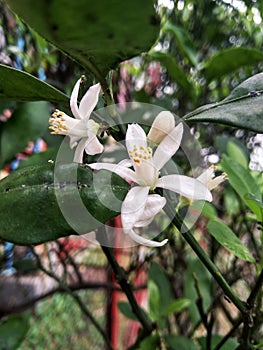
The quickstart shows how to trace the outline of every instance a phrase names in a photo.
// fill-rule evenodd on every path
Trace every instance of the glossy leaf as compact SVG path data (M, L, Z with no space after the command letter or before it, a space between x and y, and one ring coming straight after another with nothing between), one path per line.
M245 261L251 262L255 262L254 258L253 257L247 247L243 245L243 244L235 234L226 224L219 220L210 220L207 226L207 229L212 235L223 247L236 256Z
M234 160L235 160L242 166L246 169L248 168L248 164L249 160L247 155L243 150L242 148L237 145L238 144L232 141L229 141L227 144L227 150L230 157L231 158Z
M242 67L252 65L259 62L263 60L263 53L256 49L241 47L233 47L233 48L222 50L215 54L209 61L205 62L204 67L204 74L208 82L214 79L222 78L223 75L229 74Z
M39 0L37 2L33 0L8 0L6 1L13 11L17 13L22 19L42 36L94 73L96 73L98 68L104 76L111 68L115 67L117 63L137 55L144 51L148 51L157 38L159 31L159 24L156 19L153 0L145 0L142 7L141 0L126 1L115 1L100 0L94 1L88 0L69 1L71 0L55 0L51 1Z
M11 67L0 64L0 98L9 99L17 101L47 101L55 103L69 103L69 97L52 86L25 72L20 71Z
M263 96L261 92L263 89L263 72L248 79L234 89L228 97L220 102L202 106L190 113L184 116L184 121L197 122L201 122L220 123L254 131L261 133L263 132L263 125L262 121L263 109Z
M24 339L29 328L29 325L28 318L21 315L17 316L12 316L2 320L0 323L0 349L16 350Z
M173 57L168 53L161 52L157 51L154 51L150 52L149 57L151 60L155 60L160 62L166 69L168 74L173 81L177 83L180 87L184 89L185 92L190 93L191 93L192 89L191 88L191 84L187 76L184 71L179 65L175 58Z
M0 150L0 157L2 166L13 158L19 152L23 151L27 146L29 141L34 141L38 138L44 135L48 127L50 112L49 104L46 102L28 102L24 103L21 103L15 110L11 118L5 123L4 122L1 129Z
M226 173L229 181L231 185L237 193L241 198L254 213L257 217L259 221L262 219L262 213L259 207L254 205L255 204L250 202L246 196L250 193L254 195L260 202L262 198L260 189L257 183L250 173L250 171L242 166L236 161L230 158L225 155L223 155L221 162L221 166Z
M0 181L0 216L1 230L0 237L5 240L23 245L36 244L56 239L63 236L67 236L71 234L84 233L92 231L105 222L118 214L120 210L121 203L127 192L129 185L122 179L115 175L112 176L109 184L108 171L100 171L99 185L94 186L94 178L99 174L94 174L90 169L82 166L76 168L76 164L61 165L56 166L56 172L60 171L64 174L70 176L71 172L77 171L76 181L58 183L54 181L54 164L46 163L45 165L28 167L17 170L4 179ZM60 202L68 203L68 207L78 228L78 232L76 233L67 221L62 214L58 201L58 194ZM87 217L83 217L78 210L79 200L84 203ZM105 201L110 201L113 193L116 199L115 207L111 206L111 209L104 205Z

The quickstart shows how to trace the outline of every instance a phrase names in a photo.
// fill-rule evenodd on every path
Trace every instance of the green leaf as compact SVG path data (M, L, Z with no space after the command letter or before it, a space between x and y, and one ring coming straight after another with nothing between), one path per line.
M152 262L151 266L149 270L149 279L153 281L157 286L159 290L160 296L160 308L164 308L165 307L169 305L171 303L173 299L171 287L169 280L165 273L165 272L161 266L155 262Z
M245 261L251 262L255 262L255 260L246 246L243 245L243 244L230 228L224 223L222 221L216 220L210 220L207 226L207 229L212 235L223 247L236 256Z
M44 82L29 74L7 66L0 64L0 98L10 99L17 101L47 101L55 103L69 103L69 97L50 85Z
M253 194L260 202L262 198L260 189L257 183L250 173L250 171L242 166L237 162L223 154L221 162L222 169L226 172L229 181L231 185L241 198L246 204L254 213L257 217L259 221L262 219L262 213L260 209L245 196L249 193Z
M230 141L228 141L227 146L227 151L231 159L237 160L238 163L246 169L248 168L248 164L249 160L247 155L243 150L242 148L238 146L236 142Z
M185 92L190 93L191 93L192 89L191 83L189 81L187 76L184 71L179 65L175 58L173 57L168 53L161 52L157 51L151 51L148 56L151 60L155 60L160 62L166 69L169 76L172 80L178 84L183 88Z
M184 298L180 298L180 299L175 300L172 302L166 307L162 310L161 315L163 316L167 316L172 313L176 313L180 312L191 304L191 300L189 299Z
M208 218L213 218L217 217L217 213L216 210L212 204L206 201L195 201L191 204L191 208L192 208L199 211L201 215L202 215Z
M18 152L22 152L26 147L29 141L34 141L38 138L44 135L48 128L48 124L50 113L49 104L46 102L29 102L25 103L21 103L15 110L11 118L3 125L1 130L0 151L1 165L2 165L11 160Z
M258 220L262 222L263 220L263 202L257 198L256 197L256 196L250 193L246 193L248 194L245 194L244 198L254 213L257 213L257 216Z
M171 22L167 21L162 28L163 33L169 32L173 34L181 51L185 54L193 65L196 66L198 62L197 56L198 56L197 52L194 47L193 42L189 35L189 34L184 28L171 23Z
M263 53L256 49L241 47L233 47L233 48L222 50L215 54L209 61L205 62L203 70L204 70L204 74L208 82L214 79L218 79L225 75L229 74L242 67L252 65L259 62L263 60Z
M17 13L22 19L42 36L94 73L98 67L104 76L110 69L115 67L117 63L137 55L144 51L148 51L158 37L159 31L159 24L156 17L153 0L145 0L142 7L141 0L125 1L119 1L115 0L110 2L106 0L89 1L85 0L72 1L68 0L54 0L50 1L40 0L22 0L18 1L14 0L8 0L6 1L13 11Z
M5 240L23 245L42 243L72 234L90 232L116 215L120 212L121 202L124 198L129 188L129 184L119 177L107 171L101 171L94 173L88 168L74 164L68 164L56 165L56 177L61 172L64 176L65 181L61 182L54 181L54 164L47 163L40 166L34 166L16 170L7 177L0 181L0 220L1 228L0 237ZM81 211L79 203L83 203L85 211ZM67 205L63 212L61 212L62 205ZM113 203L110 207L104 203ZM68 180L76 177L76 181Z
M206 105L200 107L184 116L184 121L197 122L201 122L220 123L258 132L263 132L262 113L263 115L263 96L262 92L263 88L263 72L248 79L234 89L228 97L220 102Z
M20 316L12 316L2 320L0 323L0 349L16 350L25 337L27 332L29 328L29 325L28 318L22 315L18 315Z
M169 346L169 349L178 350L199 350L199 348L194 344L192 340L184 336L180 335L176 336L177 335L166 335L164 337L166 345Z
M144 339L139 345L139 346L138 350L143 350L158 349L158 347L160 343L160 339L159 335L155 334L150 336L149 336Z
M220 346L220 350L235 350L239 344L238 343L235 339L231 338L229 338L221 348ZM211 349L213 350L221 340L223 337L219 335L212 335L211 340ZM207 350L206 337L198 337L197 340L201 346L202 348L202 350Z
M192 274L196 275L198 282L198 286L202 296L204 310L207 310L211 303L212 299L211 292L210 294L212 280L211 276L201 262L201 261L195 258L189 261L187 271L185 275L184 286L184 297L192 301L192 303L188 306L189 314L194 325L200 320L200 315L195 302L198 297L197 292L195 286L195 281Z
M153 282L150 278L147 285L148 292L149 294L149 311L150 315L153 320L157 321L160 315L160 294L159 289L155 282Z
M130 303L126 302L118 302L118 307L122 314L128 318L134 321L140 322L139 321L136 315L133 311L131 306ZM145 313L144 309L140 308L142 312L146 315L146 311Z

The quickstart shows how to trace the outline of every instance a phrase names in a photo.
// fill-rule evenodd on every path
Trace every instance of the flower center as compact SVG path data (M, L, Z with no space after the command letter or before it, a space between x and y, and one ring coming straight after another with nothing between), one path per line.
M49 123L51 124L48 128L52 130L51 134L64 134L68 131L68 127L67 127L65 122L66 120L64 116L65 115L64 112L62 112L56 109L56 111L52 114L52 118L49 119Z
M128 152L131 160L132 159L137 165L139 165L141 164L143 160L151 160L152 158L152 149L151 147L147 147L141 146L138 148L138 146L134 145L133 148L133 150L129 150Z

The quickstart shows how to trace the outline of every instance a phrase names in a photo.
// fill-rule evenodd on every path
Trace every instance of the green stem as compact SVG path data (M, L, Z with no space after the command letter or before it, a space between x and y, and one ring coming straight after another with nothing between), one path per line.
M196 254L213 277L215 279L226 295L240 311L242 314L246 314L247 312L246 304L238 298L224 278L219 270L202 248L200 246L196 240L191 230L187 228L182 219L178 214L174 214L174 210L167 204L165 211L172 221L172 222L181 233L184 238L191 247Z
M124 269L120 266L115 258L112 248L107 246L101 245L101 247L109 262L115 275L117 281L121 287L122 291L125 293L135 315L136 315L142 326L145 334L150 335L155 328L155 326L150 319L146 313L141 309L136 300L131 285L127 279ZM98 229L98 241L101 237L103 242L105 242L106 236L105 229L106 228L102 227Z

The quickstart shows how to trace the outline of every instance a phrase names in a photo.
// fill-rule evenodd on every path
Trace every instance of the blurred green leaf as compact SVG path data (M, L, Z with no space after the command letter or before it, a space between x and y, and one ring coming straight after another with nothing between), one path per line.
M68 0L55 0L51 1L39 0L37 2L33 0L8 0L6 1L13 11L42 36L59 48L72 58L81 63L82 65L95 73L97 68L105 75L112 68L118 63L139 54L144 51L148 51L158 37L159 31L159 24L155 13L153 0L145 0L142 7L141 0L125 1L114 0L110 2L106 0L89 1L85 0L72 1Z
M207 226L207 229L210 233L223 247L236 256L243 260L250 262L255 262L255 260L248 249L239 239L229 227L224 223L218 219L216 220L210 220Z
M217 214L216 210L212 204L206 201L195 201L191 204L191 208L192 208L199 211L200 215L202 215L208 218L213 218L217 217Z
M181 88L183 88L185 92L190 94L192 91L192 86L187 76L184 71L180 66L175 58L173 57L168 53L161 52L157 51L151 51L148 55L148 56L151 60L155 60L160 62L166 69L168 74L172 80L179 84Z
M157 321L160 315L160 294L159 289L155 282L153 282L150 278L147 285L147 287L149 295L149 313L152 319L156 321Z
M192 340L184 336L180 335L165 335L164 337L166 345L169 346L169 349L178 350L199 350L199 349L194 343Z
M209 82L214 79L218 79L225 75L229 74L242 67L252 65L259 62L263 60L263 53L256 49L241 47L233 47L233 48L222 50L218 52L208 61L204 63L204 68L203 68L206 79Z
M235 350L239 344L238 343L235 339L231 338L229 338L221 348L220 346L220 350ZM214 349L223 337L219 335L212 335L211 340L211 349ZM202 350L206 350L207 348L207 343L206 345L207 338L205 337L198 337L197 340L201 346Z
M233 90L227 98L217 103L214 103L202 106L182 117L185 121L196 122L201 122L220 123L258 132L263 132L262 113L263 115L263 94L260 92L263 91L263 72L248 79Z
M18 315L20 316L12 316L5 319L1 320L0 325L0 349L16 350L25 337L27 332L29 328L29 323L28 318L23 315Z
M46 130L48 129L50 112L49 104L46 102L25 102L27 103L22 103L17 107L9 120L2 125L0 138L0 157L2 166L13 158L18 152L22 152L26 147L29 141L34 141L45 134Z
M60 182L54 181L54 164L47 163L43 165L27 167L15 171L7 177L0 181L0 191L1 195L0 208L0 220L1 228L0 237L5 240L23 245L43 243L63 236L67 236L73 234L90 232L113 217L115 217L120 211L121 202L127 193L129 184L119 177L106 171L101 171L95 174L88 168L74 164L56 165L56 175L60 171L64 176L65 181ZM64 212L72 218L70 224L66 220L61 211L61 203L65 203L68 205ZM85 211L85 217L80 210L79 203L83 203ZM105 203L112 202L112 196L115 200L114 205L109 208ZM95 178L98 179L96 185L94 185ZM58 195L60 202L60 207L58 203ZM73 231L77 227L77 233ZM77 179L68 181L67 178L71 179ZM79 184L77 188L77 181Z
M163 308L167 306L171 303L173 299L171 287L170 282L164 270L160 265L153 261L149 270L149 279L153 281L157 286L159 290L160 296L160 312L161 312Z
M159 335L155 334L144 339L140 344L138 348L138 350L143 350L158 349L158 347L160 343L160 339Z
M245 194L244 198L250 207L253 212L258 214L257 215L258 220L262 222L263 220L263 205L262 201L257 198L256 197L254 194L248 193L246 194Z
M190 299L180 298L181 299L177 299L172 302L171 303L171 304L164 308L161 313L162 316L167 316L172 313L176 313L180 312L191 304L191 300Z
M133 311L131 306L130 303L126 302L118 302L118 307L122 314L128 318L134 321L140 322L139 321L136 315ZM143 313L145 314L147 313L143 310L145 309L140 308Z
M223 154L221 162L222 169L226 172L229 181L231 185L241 198L254 213L261 222L262 216L261 209L245 197L248 193L253 194L260 202L262 198L260 189L257 183L250 173L250 171L242 166L236 161L230 158Z
M247 155L243 150L242 148L237 145L238 144L232 141L228 141L227 146L227 150L229 157L235 160L246 169L248 168L248 164L249 160Z
M189 35L189 34L184 28L171 23L171 22L167 21L163 26L162 29L163 33L169 32L173 34L181 51L185 54L193 65L196 66L198 62L198 56L197 52L194 47L193 42Z
M69 103L69 97L55 88L48 84L25 72L20 71L11 67L0 64L0 98L10 99L17 101L47 101L55 103Z
M198 298L197 292L195 286L195 281L192 274L196 275L197 279L198 286L202 296L204 310L207 310L211 303L212 299L211 292L210 294L212 280L211 276L203 265L200 260L196 259L191 259L188 264L187 270L185 274L184 287L184 297L192 301L192 303L188 306L188 310L193 324L195 324L200 320L200 315L195 302Z

